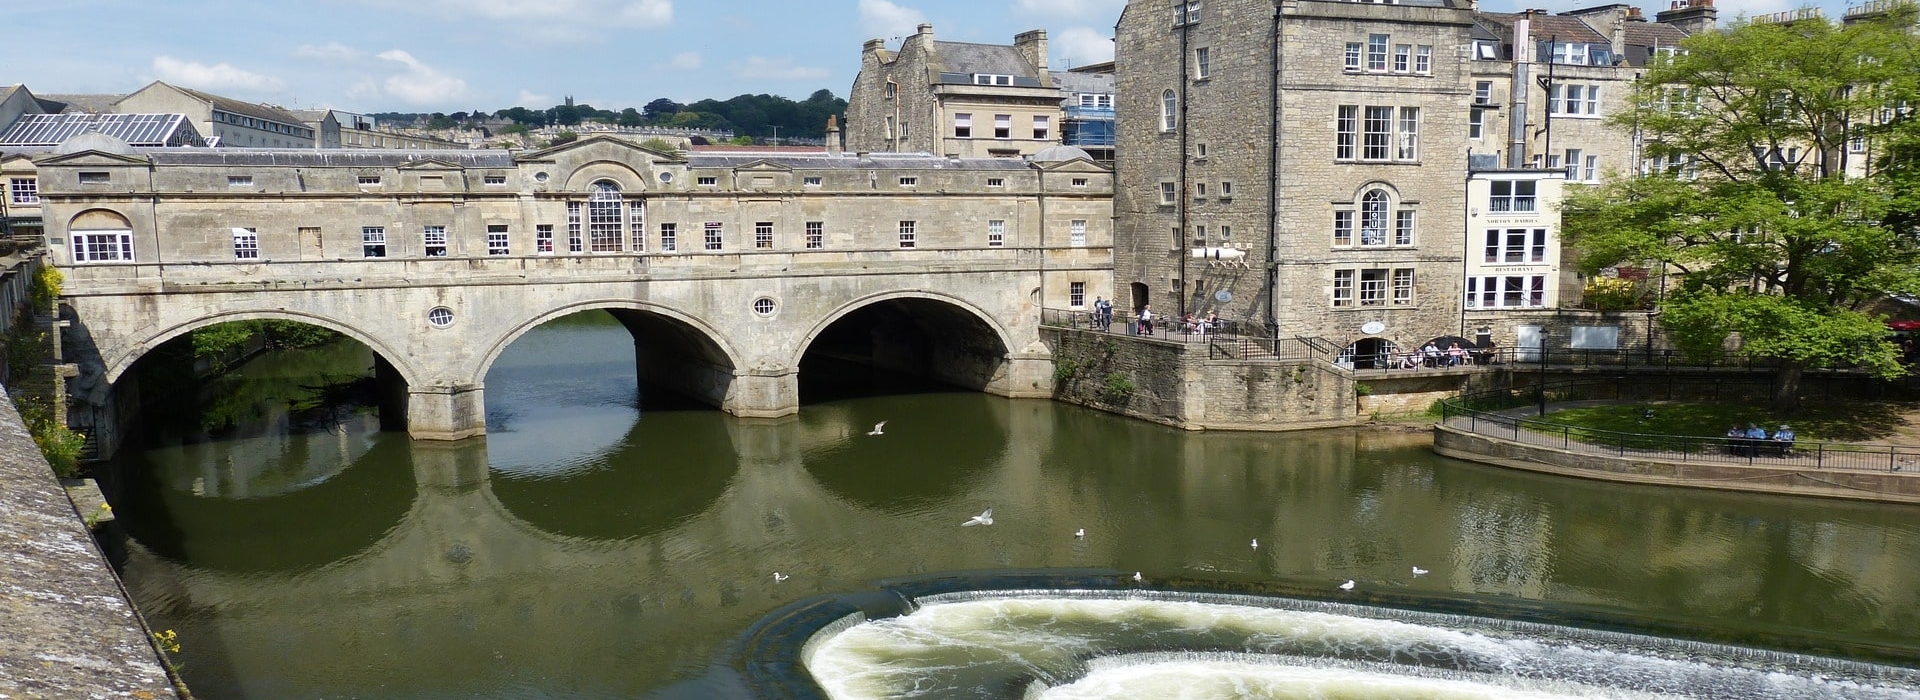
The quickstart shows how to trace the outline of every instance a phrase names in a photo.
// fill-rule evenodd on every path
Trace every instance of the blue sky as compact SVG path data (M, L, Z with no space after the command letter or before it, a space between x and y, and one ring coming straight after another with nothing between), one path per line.
M638 107L659 96L685 101L764 92L801 100L822 87L844 97L856 73L861 45L868 38L899 38L929 20L942 40L1006 43L1028 28L1048 29L1054 67L1109 60L1111 28L1127 0L60 0L0 1L0 26L6 27L6 60L0 63L0 84L24 83L37 93L130 92L157 78L238 98L300 108L332 107L355 111L462 111L513 106L548 107L567 94L598 108ZM1719 0L1722 18L1791 9L1796 0ZM1576 1L1482 0L1483 10L1512 11L1527 6L1560 11ZM1827 16L1838 17L1846 0L1828 0ZM1650 15L1667 4L1643 5Z

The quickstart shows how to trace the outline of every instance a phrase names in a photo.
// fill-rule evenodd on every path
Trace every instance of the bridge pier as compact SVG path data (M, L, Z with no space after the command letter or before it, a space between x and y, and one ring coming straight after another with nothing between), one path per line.
M459 440L485 434L484 390L480 384L409 388L407 406L407 430L411 438L421 440Z
M722 410L737 417L750 418L777 418L797 414L799 410L798 370L793 367L782 370L759 370L743 372L736 375L721 406Z

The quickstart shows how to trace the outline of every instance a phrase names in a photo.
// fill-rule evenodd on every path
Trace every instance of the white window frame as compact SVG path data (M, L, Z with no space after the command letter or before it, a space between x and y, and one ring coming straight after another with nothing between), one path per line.
M1406 162L1419 160L1420 107L1400 107L1396 131L1396 141L1395 160Z
M1363 72L1363 58L1365 47L1364 42L1347 42L1343 59L1343 71L1350 73Z
M1070 228L1069 247L1085 247L1087 244L1087 220L1070 220Z
M724 249L724 232L725 228L723 222L703 222L703 249L709 251L720 251Z
M1161 117L1161 132L1168 132L1174 131L1178 125L1177 98L1176 94L1173 90L1169 89L1162 92Z
M9 185L9 196L12 204L22 206L36 206L40 204L40 199L38 193L37 178L11 178Z
M1501 213L1514 212L1536 212L1538 207L1538 186L1536 180L1497 180L1489 180L1489 211Z
M1331 292L1331 306L1338 308L1351 307L1355 305L1355 292L1356 270L1350 269L1335 269L1333 273L1333 278Z
M1402 74L1410 73L1412 69L1411 63L1412 59L1412 44L1395 44L1393 48L1392 72Z
M774 248L774 227L772 221L759 221L754 224L755 228L754 244L756 249L766 250Z
M1006 228L1004 220L989 220L987 223L987 230L986 245L989 247L1004 247L1005 241Z
M994 138L997 140L1010 140L1012 137L1012 115L1008 114L996 114L994 117Z
M131 229L95 229L93 230L73 230L69 232L71 257L76 264L119 263L134 261L133 236Z
M551 255L555 252L554 229L553 224L537 224L536 229L536 245L535 252L539 255Z
M1366 71L1376 73L1383 73L1388 71L1388 55L1390 47L1390 36L1386 34L1369 34L1367 42L1367 56Z
M911 220L899 220L898 225L898 248L909 249L917 247L917 221Z
M1414 305L1416 300L1417 278L1415 268L1393 268L1391 274L1390 290L1391 296L1391 305L1398 306L1409 306Z
M260 249L257 229L250 227L231 227L233 257L237 260L260 260Z
M954 116L954 138L972 138L972 113L956 113Z
M805 239L804 245L806 249L824 249L824 221L808 221L804 223Z
M1032 127L1034 140L1041 141L1045 141L1051 139L1051 122L1049 116L1041 115L1032 116Z
M363 258L387 258L387 240L384 227L378 226L362 226Z
M503 256L510 255L510 230L507 224L487 224L486 233L487 255L492 256Z
M673 222L663 222L659 225L660 247L661 252L677 252L677 223Z
M447 227L443 225L424 225L422 229L422 235L423 255L427 257L445 257L449 256Z
M1207 80L1210 76L1210 47L1199 47L1194 49L1194 61L1195 79L1200 80Z
M1432 74L1432 63L1433 45L1417 45L1415 49L1414 74L1424 76Z
M1336 112L1336 161L1345 161L1356 160L1358 155L1358 123L1359 105L1339 105Z

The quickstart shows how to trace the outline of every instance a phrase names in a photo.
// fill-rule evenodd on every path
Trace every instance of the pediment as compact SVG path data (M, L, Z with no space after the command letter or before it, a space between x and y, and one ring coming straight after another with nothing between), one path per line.
M437 157L426 157L410 161L397 167L400 171L455 171L463 169L458 163Z
M1111 173L1110 169L1090 160L1082 158L1074 158L1070 160L1049 162L1040 164L1041 169L1050 172L1089 173Z
M762 159L753 161L737 166L734 170L738 172L793 172L793 167L783 164Z
M70 166L113 166L146 165L152 163L148 157L141 155L118 154L101 151L88 150L75 153L45 156L34 159L35 163L41 166L53 165Z
M518 161L551 162L574 153L593 153L595 160L608 159L639 163L651 162L684 163L682 156L677 151L661 151L645 147L622 136L607 134L592 134L568 143L528 152L517 157ZM610 151L621 152L621 156L608 157Z

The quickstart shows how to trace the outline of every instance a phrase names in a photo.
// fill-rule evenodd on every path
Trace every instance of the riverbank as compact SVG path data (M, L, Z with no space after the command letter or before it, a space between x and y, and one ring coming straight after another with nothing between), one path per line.
M158 654L110 566L30 436L10 400L0 397L0 629L6 630L6 643L0 643L0 698L179 698Z

